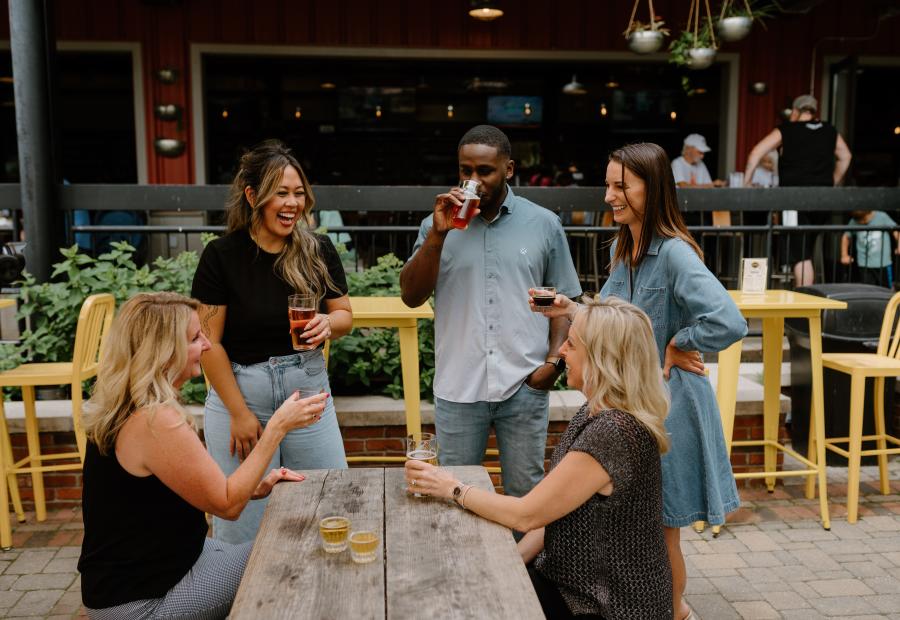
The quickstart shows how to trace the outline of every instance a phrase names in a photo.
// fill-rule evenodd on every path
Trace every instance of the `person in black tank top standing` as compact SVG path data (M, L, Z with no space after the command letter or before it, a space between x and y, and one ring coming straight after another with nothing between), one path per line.
M849 166L852 155L842 136L832 125L817 118L817 101L812 95L801 95L794 100L789 121L776 128L756 145L749 155L744 177L744 187L749 187L754 172L764 155L774 149L779 149L779 185L785 187L835 186L840 184ZM811 257L814 240L797 233L789 238L789 260L793 265L795 286L811 285L815 279ZM798 224L822 225L827 220L827 213L807 211L799 213Z

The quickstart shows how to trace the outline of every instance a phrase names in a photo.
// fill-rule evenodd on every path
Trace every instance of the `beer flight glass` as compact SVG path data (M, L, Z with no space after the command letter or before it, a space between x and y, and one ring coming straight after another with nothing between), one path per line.
M534 287L533 290L532 298L535 308L535 312L541 312L552 307L556 294L556 289L553 287Z

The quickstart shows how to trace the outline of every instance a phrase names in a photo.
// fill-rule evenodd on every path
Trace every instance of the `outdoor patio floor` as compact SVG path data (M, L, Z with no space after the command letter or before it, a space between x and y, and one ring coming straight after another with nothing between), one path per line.
M831 617L854 618L888 618L900 620L900 458L891 461L892 495L881 496L877 488L877 467L863 467L859 523L850 526L846 521L846 468L828 467L832 530L824 531L818 521L818 502L804 498L802 480L790 478L772 494L757 488L742 490L743 507L733 514L717 539L709 529L699 535L690 528L683 529L683 543L689 574L687 599L701 618L708 620L788 618L799 619ZM14 550L0 554L0 617L53 618L84 618L76 566L83 534L81 510L63 510L51 513L45 522L37 524L32 516L14 529Z

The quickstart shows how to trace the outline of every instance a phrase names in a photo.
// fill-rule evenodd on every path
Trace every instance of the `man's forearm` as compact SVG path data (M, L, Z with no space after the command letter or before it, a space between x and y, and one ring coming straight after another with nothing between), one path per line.
M436 285L440 267L440 258L445 236L432 230L428 234L425 241L416 254L403 268L400 275L401 295L404 302L407 306L416 307L424 303L433 292Z

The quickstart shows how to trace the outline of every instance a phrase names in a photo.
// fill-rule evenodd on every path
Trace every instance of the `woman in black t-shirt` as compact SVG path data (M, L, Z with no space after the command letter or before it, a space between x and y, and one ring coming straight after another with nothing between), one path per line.
M352 316L343 269L338 254L328 237L309 232L310 215L315 203L311 188L296 158L280 141L263 142L241 158L227 206L227 234L206 246L193 281L192 294L203 303L200 313L203 328L213 345L201 360L212 388L206 402L204 432L209 452L226 473L233 471L251 452L268 420L282 400L295 390L306 392L330 391L321 344L351 331ZM271 465L299 469L345 468L346 460L333 403L329 397L322 419L311 427L288 433L273 457ZM264 510L264 501L252 502L236 522L213 518L213 536L227 542L238 543L254 539ZM288 316L288 296L296 293L314 296L319 302L318 313L310 320L301 336L314 350L294 351Z
M84 540L78 564L83 602L90 618L225 618L229 612L253 544L233 545L208 538L204 512L234 519L251 498L268 495L273 485L281 480L302 481L303 476L285 469L275 469L262 477L282 438L289 430L315 424L325 409L326 393L299 400L293 394L279 405L253 451L234 474L226 477L205 449L188 414L178 404L179 388L187 379L200 374L199 360L210 344L200 328L198 302L174 293L139 293L123 305L106 338L92 397L85 405L86 450L83 494Z

